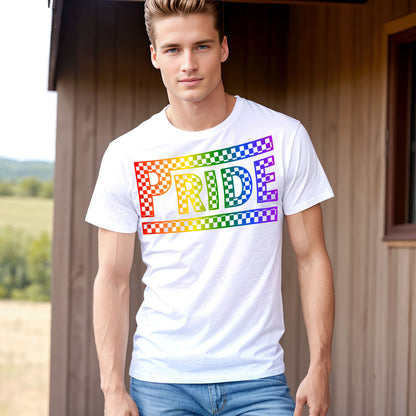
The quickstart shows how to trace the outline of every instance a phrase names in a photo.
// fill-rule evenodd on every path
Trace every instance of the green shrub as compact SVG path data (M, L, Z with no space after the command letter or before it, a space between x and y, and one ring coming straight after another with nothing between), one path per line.
M21 230L9 226L0 228L0 298L26 299L36 301L50 300L51 255L51 239L49 234L45 232L40 234L37 238L31 238L22 230Z
M29 284L26 271L26 257L30 242L29 238L23 230L14 229L13 227L8 226L2 228L0 231L0 285L6 289L6 297L10 297L12 288L22 289Z
M30 285L28 289L32 287L31 291L27 292L34 296L38 296L39 300L50 297L51 258L51 239L49 234L43 231L40 236L32 241L28 251L26 259L27 261L27 274Z
M14 191L14 187L12 183L0 181L0 196L10 196L14 195L15 189Z
M18 184L18 194L21 196L30 196L34 197L39 196L40 193L42 189L42 182L38 179L34 177L26 177L21 180Z
M54 194L54 182L52 181L46 181L48 182L43 182L42 185L41 189L39 193L39 196L45 198L53 198Z

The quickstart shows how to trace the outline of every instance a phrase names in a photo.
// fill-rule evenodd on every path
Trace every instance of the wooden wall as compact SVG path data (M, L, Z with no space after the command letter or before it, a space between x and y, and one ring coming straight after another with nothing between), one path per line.
M416 10L416 0L371 0L365 5L246 5L239 4L227 5L227 24L231 53L230 60L224 67L224 78L227 91L253 99L301 119L307 127L336 193L336 198L324 204L326 236L335 274L337 309L333 362L331 415L378 416L411 416L416 408L416 248L389 248L382 242L384 209L386 66L383 60L382 24ZM53 274L51 401L50 414L54 416L94 416L104 414L91 321L92 285L97 266L96 229L84 223L84 217L97 175L100 160L109 141L132 128L166 104L166 98L158 73L150 66L147 42L144 34L141 3L115 2L88 0L65 0L57 77L58 106ZM288 243L284 249L284 294L287 332L284 339L288 379L293 391L307 370L308 352L298 293L293 254ZM131 278L131 297L132 325L141 294L140 276L144 267L137 262Z
M416 11L416 2L408 0L371 0L365 5L299 5L290 7L288 59L287 112L303 121L309 130L337 197L324 205L327 244L333 261L336 291L336 323L333 358L334 369L331 381L333 404L329 414L339 416L347 415L408 416L416 414L416 248L389 247L382 243L384 215L386 89L387 71L383 46L383 23ZM285 296L295 303L286 305L288 375L292 385L296 385L302 377L307 367L307 350L303 325L300 319L300 311L290 249L286 249L290 259L286 265Z

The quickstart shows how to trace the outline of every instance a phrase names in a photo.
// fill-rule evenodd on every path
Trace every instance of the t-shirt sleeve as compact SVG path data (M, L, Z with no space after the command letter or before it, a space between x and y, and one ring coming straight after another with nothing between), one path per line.
M286 149L285 182L283 196L283 210L286 215L290 215L300 212L334 196L333 192L307 132L300 122L290 147Z
M85 221L101 228L116 232L125 233L132 233L137 231L139 219L132 200L131 179L126 164L130 163L120 156L114 147L110 144L105 153L102 160L99 174L86 216Z

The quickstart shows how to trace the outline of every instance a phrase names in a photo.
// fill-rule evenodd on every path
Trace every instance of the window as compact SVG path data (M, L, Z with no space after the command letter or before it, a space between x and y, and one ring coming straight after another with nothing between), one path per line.
M385 233L385 240L392 241L416 240L416 26L388 34L388 67L389 71L388 80L387 155L386 222Z

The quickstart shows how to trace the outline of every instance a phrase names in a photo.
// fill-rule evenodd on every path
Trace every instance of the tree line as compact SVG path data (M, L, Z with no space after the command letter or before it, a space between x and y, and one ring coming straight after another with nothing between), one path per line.
M41 301L50 301L51 253L51 236L47 231L35 236L23 229L10 226L1 226L0 231L0 299L7 299ZM33 176L28 176L20 179L10 180L0 180L0 196L36 197L43 198L53 198L53 181L45 181Z
M7 299L11 299L39 301L50 301L51 252L51 238L48 232L44 232L36 237L31 237L28 233L21 229L17 229L10 226L0 227L0 298Z
M53 181L42 181L35 177L25 177L17 181L8 181L0 180L0 196L15 196L32 197L53 198L53 194L54 190Z

